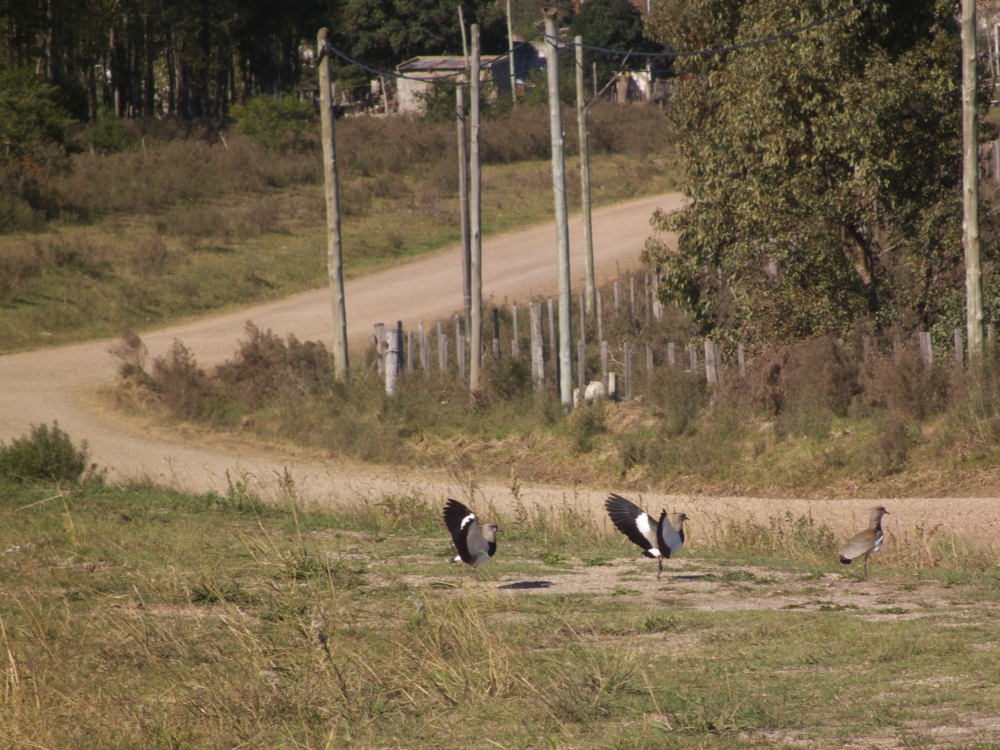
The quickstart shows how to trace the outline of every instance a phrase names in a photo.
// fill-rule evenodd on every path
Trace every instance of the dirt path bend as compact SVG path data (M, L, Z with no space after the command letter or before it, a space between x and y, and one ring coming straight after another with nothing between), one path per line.
M103 410L94 393L114 380L113 364L106 340L56 349L0 356L0 441L27 433L31 425L57 421L73 438L89 440L94 462L108 468L112 479L144 478L189 491L226 490L228 473L243 472L265 492L276 491L278 477L287 469L304 495L321 502L378 500L384 492L463 497L469 491L448 475L323 461L279 448L254 447L240 441L195 430L165 433ZM355 342L366 339L373 323L401 320L409 327L421 318L428 324L461 308L460 251L451 249L346 284L348 335ZM301 340L330 340L332 333L331 301L325 287L269 304L163 329L143 336L151 357L163 353L174 339L182 340L203 367L219 363L232 354L248 320L281 335L293 333ZM484 298L526 302L531 296L552 293L557 289L554 224L544 224L494 237L483 245ZM789 512L797 516L808 513L839 528L850 529L863 519L872 500L811 501L663 496L648 496L647 505L683 508L702 528L723 518L751 514L762 520ZM673 210L683 205L680 194L669 194L601 209L594 214L595 268L599 282L639 266L639 254L650 231L649 220L655 209ZM886 502L903 529L921 523L994 536L1000 534L1000 501L979 498L964 500L911 499ZM525 502L547 506L565 502L599 512L608 487L585 491L537 487L524 490ZM583 285L582 226L578 217L571 222L570 239L574 289ZM506 487L485 485L475 491L477 505L508 505L512 495Z

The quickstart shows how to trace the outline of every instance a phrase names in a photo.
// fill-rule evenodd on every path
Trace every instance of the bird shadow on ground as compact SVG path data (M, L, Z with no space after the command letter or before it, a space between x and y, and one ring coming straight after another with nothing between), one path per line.
M517 582L497 587L503 590L529 590L550 588L553 584L549 581L540 581L525 581Z
M706 576L701 574L692 574L688 575L664 576L666 578L677 581L699 581L706 580Z

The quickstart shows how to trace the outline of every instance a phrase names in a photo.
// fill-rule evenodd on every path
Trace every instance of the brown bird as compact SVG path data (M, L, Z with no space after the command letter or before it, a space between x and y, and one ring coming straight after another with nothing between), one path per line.
M867 581L867 560L870 554L878 551L882 544L884 536L881 526L881 520L883 516L889 514L885 507L879 506L871 509L870 522L868 528L853 537L839 552L839 561L844 564L849 564L855 559L863 555L864 569L864 580Z

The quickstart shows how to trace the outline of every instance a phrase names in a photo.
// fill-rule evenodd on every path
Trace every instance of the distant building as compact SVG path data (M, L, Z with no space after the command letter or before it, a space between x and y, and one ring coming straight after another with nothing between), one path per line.
M426 93L436 80L468 81L465 58L458 56L419 56L406 61L397 66L397 72L408 77L397 79L397 112L420 112L421 108L418 94ZM515 84L518 88L519 95L524 93L523 86L530 73L545 67L544 42L525 42L522 37L514 35ZM509 93L511 89L510 64L508 55L481 55L481 83L493 83L497 93Z
M419 56L406 61L397 66L397 72L407 77L396 79L398 113L416 113L421 111L422 106L418 95L426 93L436 81L468 81L465 58L458 56ZM498 92L509 92L511 87L509 64L507 58L499 59L499 56L480 56L481 69L480 82L494 84Z

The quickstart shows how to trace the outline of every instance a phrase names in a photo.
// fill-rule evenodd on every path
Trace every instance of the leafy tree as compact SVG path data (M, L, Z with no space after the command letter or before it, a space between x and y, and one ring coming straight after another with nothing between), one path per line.
M69 120L69 115L57 102L58 88L47 84L28 69L0 69L0 146L2 153L17 156L30 149L33 144L61 143L64 139L64 128Z
M580 5L579 11L572 19L570 26L570 37L581 36L585 44L604 48L637 52L653 51L659 47L644 36L644 23L642 13L628 0L589 0ZM642 57L625 57L590 51L586 51L584 57L585 70L589 75L592 63L597 62L598 79L603 86L618 71L644 69L649 61Z
M926 328L961 322L954 296L962 290L959 40L952 4L935 0L885 0L796 36L761 46L707 58L680 58L677 70L690 75L679 85L671 110L686 168L689 206L679 214L654 216L655 229L680 234L676 252L658 237L648 241L644 257L661 274L661 297L686 309L703 329L744 341L790 340L814 334L841 334L857 324L877 329L896 324ZM673 0L654 21L657 34L668 48L691 49L758 39L817 19L844 7L839 0ZM987 267L995 256L994 242L982 245Z
M479 23L482 53L496 54L507 49L506 23L502 6L492 2L479 2L472 0L345 0L335 29L338 43L357 59L370 65L390 70L403 61L418 55L461 54L462 38L458 9L461 4L466 24Z

